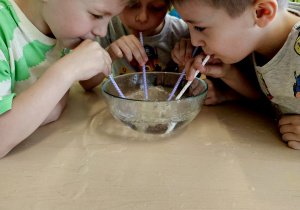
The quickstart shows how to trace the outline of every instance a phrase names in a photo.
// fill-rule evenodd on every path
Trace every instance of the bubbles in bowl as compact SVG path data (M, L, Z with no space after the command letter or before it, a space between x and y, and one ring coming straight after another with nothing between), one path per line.
M161 85L157 86L152 86L148 88L148 100L159 101L163 101L167 100L172 90L172 88L170 87L164 87ZM128 92L125 96L129 99L142 100L146 99L145 98L144 90L142 89L138 89L140 90L132 91Z

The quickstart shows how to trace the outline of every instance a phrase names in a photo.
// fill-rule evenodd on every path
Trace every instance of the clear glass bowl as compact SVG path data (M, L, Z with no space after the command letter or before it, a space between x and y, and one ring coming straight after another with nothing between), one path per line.
M196 78L183 96L178 100L174 100L187 81L183 78L172 100L166 101L173 89L180 75L179 73L163 72L150 72L146 74L148 89L148 100L145 100L143 78L143 73L136 73L121 75L114 78L119 87L126 98L121 98L110 80L105 81L102 85L102 91L110 111L114 118L133 129L144 133L161 134L168 133L179 129L185 126L193 120L200 111L202 107L207 94L207 84L203 79Z

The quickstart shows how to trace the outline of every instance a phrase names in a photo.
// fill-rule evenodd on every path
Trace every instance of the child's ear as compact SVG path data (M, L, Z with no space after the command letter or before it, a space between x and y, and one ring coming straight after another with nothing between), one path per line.
M258 0L253 4L255 4L256 14L256 24L260 27L264 27L268 25L275 17L278 10L278 5L276 0Z

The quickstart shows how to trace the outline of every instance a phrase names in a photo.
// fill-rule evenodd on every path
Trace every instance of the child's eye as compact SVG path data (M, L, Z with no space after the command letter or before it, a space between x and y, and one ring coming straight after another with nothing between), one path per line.
M165 9L165 7L152 7L153 10L157 11L161 11Z
M198 31L202 32L206 29L203 27L199 27L195 26L194 29Z
M101 15L92 14L94 18L99 19L103 19L103 16Z

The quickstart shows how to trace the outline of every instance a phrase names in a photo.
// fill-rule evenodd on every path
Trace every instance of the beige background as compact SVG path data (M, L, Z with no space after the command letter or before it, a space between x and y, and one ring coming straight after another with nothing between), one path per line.
M257 210L300 210L300 152L288 148L280 139L275 122L269 117L257 111L238 104L226 104L217 106L205 107L191 124L168 137L141 134L129 129L115 120L108 111L102 95L100 87L89 93L83 91L76 83L71 89L69 103L61 118L56 122L40 128L4 158L0 160L0 209L63 210L101 209L120 210L157 210L182 209L193 210L197 209L222 210L230 209Z

